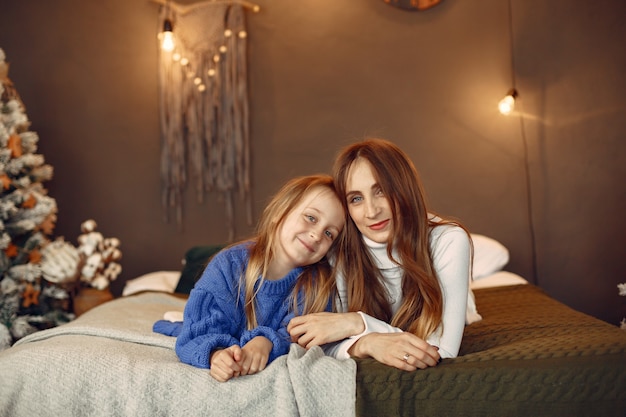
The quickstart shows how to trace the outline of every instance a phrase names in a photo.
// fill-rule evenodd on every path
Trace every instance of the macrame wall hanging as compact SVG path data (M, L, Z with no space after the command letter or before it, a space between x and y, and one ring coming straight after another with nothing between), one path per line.
M202 203L208 193L216 193L219 202L224 203L230 241L234 240L235 228L234 221L235 199L239 198L245 205L248 223L252 224L252 212L250 194L250 155L249 108L247 90L247 35L244 9L260 10L248 2L212 0L186 5L168 1L157 1L162 4L159 15L159 30L170 30L174 36L173 48L165 51L159 43L159 65L162 202L167 222L174 211L178 225L183 223L183 197L187 185L193 183L198 202Z

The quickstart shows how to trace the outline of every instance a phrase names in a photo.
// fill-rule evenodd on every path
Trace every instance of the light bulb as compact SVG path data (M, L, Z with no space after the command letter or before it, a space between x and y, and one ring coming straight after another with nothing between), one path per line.
M517 96L517 92L515 89L511 89L503 99L499 101L498 107L501 114L506 115L510 114L513 110L515 105L515 100Z
M161 48L166 51L172 51L175 47L175 41L174 36L172 30L172 22L168 19L164 19L163 31L161 34Z
M515 101L512 95L507 95L499 102L498 106L500 113L506 115L511 113L511 112L514 108Z

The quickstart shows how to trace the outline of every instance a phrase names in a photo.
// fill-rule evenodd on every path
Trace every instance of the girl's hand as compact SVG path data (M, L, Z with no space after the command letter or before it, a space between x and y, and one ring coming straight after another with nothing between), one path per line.
M348 313L337 313L321 312L293 317L287 327L292 341L307 349L313 346L339 341L351 336L359 334L365 330L365 326L363 320L359 314L354 312Z
M238 345L234 345L227 348L214 351L210 357L210 375L219 382L224 382L241 374L241 367L239 363L242 358L242 350Z
M424 369L438 364L440 360L440 356L438 352L438 348L429 344L424 340L409 332L402 332L398 333L371 333L363 336L349 349L349 353L353 356L360 358L371 357L384 364L395 367L402 370L413 371L417 369Z
M242 358L239 362L241 371L240 370L240 375L251 375L259 372L266 368L269 357L269 355L273 347L272 341L263 336L256 336L245 344L242 349Z

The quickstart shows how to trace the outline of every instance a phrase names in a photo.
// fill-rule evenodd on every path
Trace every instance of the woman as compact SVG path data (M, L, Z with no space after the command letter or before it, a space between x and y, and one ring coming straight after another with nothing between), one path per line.
M416 169L406 154L393 143L380 139L370 139L350 145L340 152L334 166L335 185L349 216L340 248L334 262L336 268L338 296L337 309L344 314L318 313L293 318L288 327L293 341L305 347L325 344L327 354L340 358L355 357L359 358L370 357L390 366L409 371L435 366L442 358L457 356L463 334L470 272L471 244L469 233L458 223L435 216L427 210L424 191Z

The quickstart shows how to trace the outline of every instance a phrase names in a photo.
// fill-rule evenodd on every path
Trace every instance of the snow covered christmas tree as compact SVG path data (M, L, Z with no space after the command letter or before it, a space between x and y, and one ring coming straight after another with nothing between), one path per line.
M17 340L31 333L62 324L74 319L74 312L80 314L77 306L83 290L90 289L107 293L99 296L101 301L113 296L108 291L109 284L121 273L119 239L112 237L105 238L98 230L96 222L90 218L82 223L77 247L59 237L52 239L57 217L57 205L55 199L49 196L43 184L52 178L53 168L45 162L43 155L37 154L38 135L30 129L30 122L26 114L25 107L8 76L8 67L4 51L0 48L0 351L10 346Z
M80 258L76 248L60 239L51 242L49 237L53 232L56 220L57 207L55 199L49 197L42 183L52 178L53 168L46 164L43 156L37 153L38 134L29 130L30 124L23 104L8 75L9 67L5 60L4 50L0 49L0 294L0 351L22 337L39 330L56 326L74 318L70 310L70 282L75 281Z

